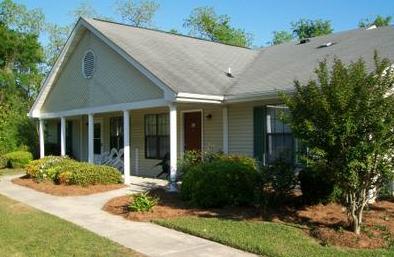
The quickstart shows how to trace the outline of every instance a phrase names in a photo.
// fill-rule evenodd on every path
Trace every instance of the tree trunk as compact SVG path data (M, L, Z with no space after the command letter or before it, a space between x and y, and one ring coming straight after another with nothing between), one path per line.
M348 201L348 211L349 215L348 215L352 230L355 233L360 235L363 213L364 208L367 202L366 195L366 189L363 189L358 192L354 192L349 194Z

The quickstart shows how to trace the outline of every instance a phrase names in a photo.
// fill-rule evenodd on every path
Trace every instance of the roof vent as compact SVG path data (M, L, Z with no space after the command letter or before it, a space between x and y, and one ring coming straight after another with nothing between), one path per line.
M322 48L329 47L337 43L328 42L326 43L325 43L321 45L318 47L316 48Z
M310 39L308 38L304 38L306 39L301 39L299 43L300 44L304 44L310 42Z
M93 74L95 70L95 56L92 50L88 50L87 52L86 50L84 57L83 56L82 68L82 72L85 78L88 79L92 78Z
M233 77L231 70L231 66L230 68L229 66L228 71L226 74L227 76L233 78L234 76Z

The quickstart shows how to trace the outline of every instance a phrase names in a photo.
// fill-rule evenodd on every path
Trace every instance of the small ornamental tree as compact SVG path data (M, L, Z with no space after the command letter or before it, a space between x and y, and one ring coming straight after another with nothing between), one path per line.
M363 211L368 199L368 191L376 192L385 185L393 177L394 165L394 80L393 71L388 60L379 58L375 51L374 60L375 66L373 72L368 72L365 62L361 59L348 65L343 64L340 59L334 59L332 69L329 69L327 61L321 62L316 70L317 80L304 85L297 81L295 83L295 93L292 97L283 96L284 101L289 107L292 115L286 119L295 134L308 149L308 154L306 158L309 163L319 162L324 164L325 170L336 182L346 195L346 204L350 226L356 234L360 233Z

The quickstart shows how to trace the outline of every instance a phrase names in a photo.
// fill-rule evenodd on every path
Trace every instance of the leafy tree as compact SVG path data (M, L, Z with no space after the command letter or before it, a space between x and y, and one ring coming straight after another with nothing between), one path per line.
M49 39L49 43L45 46L45 61L47 68L47 73L56 61L67 40L69 35L71 32L71 26L61 26L54 24L48 23L46 26L46 31L48 35Z
M80 17L85 17L92 18L100 16L96 9L92 6L90 2L86 0L85 0L80 3L79 7L76 8L69 12L69 15L77 19Z
M286 31L282 30L283 31L274 31L272 32L273 36L273 38L272 42L268 42L268 44L273 45L281 44L287 42L291 41L293 39L293 35L290 33Z
M64 46L73 28L79 17L90 18L99 18L109 20L112 18L101 16L98 11L92 6L90 2L85 0L81 2L79 6L69 12L69 15L74 18L74 22L68 25L62 26L55 24L50 23L46 23L45 27L45 31L48 35L49 39L49 43L45 46L45 54L46 72L49 72L50 69L54 64L56 60Z
M370 74L367 70L365 62L361 59L347 66L338 59L334 60L333 66L330 70L326 61L321 63L316 71L318 79L310 81L307 85L303 85L299 82L295 81L295 94L291 97L283 96L284 101L289 107L292 115L286 119L294 133L308 149L307 159L309 163L319 162L323 164L328 175L333 178L346 195L346 204L349 220L353 231L359 235L362 222L363 211L368 199L367 194L369 190L382 188L393 177L394 163L394 132L394 95L392 89L394 83L393 68L389 73L390 62L386 59L380 59L375 52L375 68Z
M42 77L39 72L38 65L42 60L43 54L42 49L38 41L38 36L34 34L20 32L8 29L4 23L0 23L0 69L14 79L16 87L24 93L27 102L33 99L39 90L39 87Z
M137 2L133 0L128 0L126 1L118 1L116 4L116 13L120 15L123 21L129 24L139 27L146 27L150 28L154 26L153 18L156 12L160 6L157 2L153 1L145 1Z
M38 35L41 31L42 33L45 17L41 9L37 8L37 9L28 10L25 5L22 5L15 3L11 0L3 0L0 4L0 21L7 25L11 29L17 30L20 32L32 33Z
M241 29L233 28L230 24L230 17L226 15L218 15L212 7L198 7L193 10L190 16L186 19L183 26L190 29L189 34L195 36L206 39L216 42L226 43L227 44L245 47L250 47L252 43L253 34L248 33Z
M360 21L358 25L360 28L365 27L369 27L373 25L378 26L376 27L388 26L390 25L392 20L392 16L390 15L386 16L386 18L378 14L374 21L371 21L371 20L367 18Z
M34 129L34 124L26 115L39 89L41 83L42 77L39 66L43 59L43 52L38 40L38 34L42 28L41 24L43 20L39 10L28 10L25 6L16 4L7 0L0 3L0 155L17 149L22 146L28 146L33 153L37 145L37 135Z
M291 28L293 32L297 37L299 40L328 34L331 34L333 30L331 27L331 22L326 20L327 21L324 21L320 19L313 20L301 18L301 19L296 22L292 22L291 24Z

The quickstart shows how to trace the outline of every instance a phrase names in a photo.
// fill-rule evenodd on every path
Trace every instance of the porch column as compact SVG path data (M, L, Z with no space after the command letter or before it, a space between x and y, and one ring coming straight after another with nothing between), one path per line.
M45 156L45 149L44 132L45 129L44 120L40 119L39 122L39 136L40 152L40 158L44 158Z
M61 155L61 156L65 156L66 154L66 119L63 117L61 117L60 135Z
M88 162L90 163L94 163L94 125L94 118L93 114L89 114L88 117Z
M175 105L170 105L169 109L170 111L170 142L170 181L168 191L177 191L176 183L177 161L177 113L177 109Z
M124 113L123 114L124 140L124 183L128 185L129 185L131 181L130 174L130 121L129 112L130 111L126 110L122 112Z
M228 130L228 108L227 106L223 108L223 152L226 154L228 154L229 151L228 146L228 137L229 139Z

